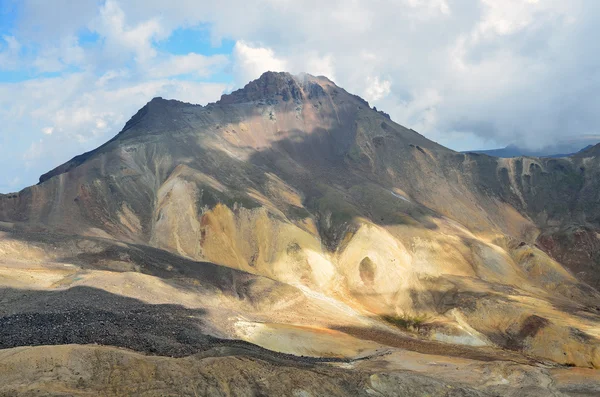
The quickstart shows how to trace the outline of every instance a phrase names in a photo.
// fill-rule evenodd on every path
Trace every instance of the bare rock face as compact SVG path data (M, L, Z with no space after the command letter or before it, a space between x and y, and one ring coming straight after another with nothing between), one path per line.
M275 100L279 97L286 102L291 100L301 102L304 98L304 94L299 81L293 76L287 73L282 72L278 73L274 72L267 72L257 80L251 82L244 87L227 95L223 95L219 103L222 104L231 104L258 101L264 101ZM319 86L313 83L307 87L310 91L310 86Z
M131 380L141 375L164 394L231 395L530 395L572 393L596 395L600 362L600 297L597 274L600 233L600 160L596 147L562 159L519 158L500 159L484 155L455 153L392 121L387 115L323 77L267 72L258 79L205 107L156 97L136 113L119 134L97 149L78 156L40 177L40 184L0 198L0 346L9 361L0 361L1 393L39 395L101 393L108 395L153 395L149 390L134 389ZM33 379L61 364L61 375L29 389L18 377ZM110 390L100 380L117 369L126 376L112 378ZM276 373L280 383L264 380L267 373ZM189 383L198 373L206 381ZM38 345L25 354L21 346Z

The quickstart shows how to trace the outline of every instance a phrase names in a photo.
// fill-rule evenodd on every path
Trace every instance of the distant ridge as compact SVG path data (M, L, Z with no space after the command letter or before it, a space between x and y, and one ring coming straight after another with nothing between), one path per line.
M578 142L579 145L571 143L554 145L538 150L532 150L519 147L515 145L509 145L504 148L484 150L476 150L464 151L463 153L485 154L490 156L502 158L510 158L526 156L529 157L542 157L555 158L568 157L589 149L598 141L592 142L587 140L584 142ZM589 144L582 146L583 145L589 142Z

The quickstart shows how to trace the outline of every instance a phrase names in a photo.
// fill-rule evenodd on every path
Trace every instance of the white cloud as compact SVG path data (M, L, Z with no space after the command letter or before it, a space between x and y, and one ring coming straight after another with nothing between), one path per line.
M391 82L388 80L382 80L377 76L373 77L369 76L367 78L367 87L364 94L366 99L369 101L377 101L385 97L390 93L391 87Z
M338 25L342 25L346 27L346 30L351 30L357 33L366 33L372 27L373 19L373 15L376 11L373 7L369 7L368 2L353 0L349 0L341 7L336 7L332 9L330 14L333 20L333 24Z
M407 5L414 10L418 12L417 16L421 18L426 18L449 15L451 12L450 6L446 0L404 0Z
M83 48L81 48L76 37L72 36L68 36L61 40L60 44L57 46L49 46L43 49L35 58L32 63L38 72L55 72L60 71L69 66L75 66L83 64L85 58L85 54Z
M21 49L21 45L17 39L13 36L3 35L3 39L6 43L9 51L17 52Z
M288 56L282 56L276 55L274 50L268 47L257 45L253 45L244 41L237 41L234 47L232 59L233 70L235 82L237 86L242 86L252 80L257 78L266 71L284 71L297 74L305 72L314 75L322 75L334 80L336 75L334 60L332 54L320 55L315 51L309 51L298 54L285 54Z
M51 135L53 133L54 129L54 127L44 127L43 129L42 127L42 132L47 135Z
M299 56L293 55L286 61L291 67L287 70L293 73L298 73L305 72L316 76L321 75L328 77L332 80L336 80L336 67L334 57L330 54L328 54L321 56L315 51L310 51Z
M223 55L206 56L194 53L190 53L186 55L170 55L164 60L149 68L148 75L153 78L162 78L176 76L186 75L190 74L197 77L206 77L214 73L216 69L224 67L228 62L228 58Z
M335 67L334 63L333 56L327 55L323 57L316 56L308 58L306 68L306 72L315 75L322 75L327 77L333 80L335 79Z
M490 0L482 0L485 10L482 19L474 33L484 35L489 33L494 34L505 35L510 34L525 28L535 22L536 13L545 8L548 4L541 3L537 0L505 0L501 2Z
M75 34L81 29L88 25L91 19L97 14L99 5L101 0L54 0L50 1L30 0L20 0L16 2L21 7L16 24L19 35L23 37L27 40L32 40L36 42L52 45L67 36L71 36Z
M112 81L117 80L121 78L127 77L131 74L125 69L120 69L116 70L112 69L104 73L100 78L96 80L95 85L97 87L102 87Z
M20 63L20 55L21 45L19 41L13 36L3 35L0 40L0 70L13 70L19 67Z
M236 81L241 85L249 81L258 78L264 71L287 71L288 65L286 61L280 58L276 57L272 49L264 47L252 45L243 41L237 41L233 51L234 67L234 73Z
M107 0L100 9L99 15L91 25L93 29L103 37L104 41L104 49L109 56L126 60L129 54L133 53L137 62L144 63L148 61L156 56L156 51L152 45L154 41L166 38L170 32L162 27L158 16L138 23L132 27L126 23L126 16L119 4L113 0Z

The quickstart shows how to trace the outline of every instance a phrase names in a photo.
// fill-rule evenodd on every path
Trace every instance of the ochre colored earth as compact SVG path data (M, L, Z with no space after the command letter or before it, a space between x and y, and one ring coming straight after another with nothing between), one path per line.
M597 146L567 158L500 158L453 152L398 124L326 78L267 72L257 80L205 107L156 97L140 110L115 138L93 151L77 157L42 176L38 185L0 197L0 395L55 396L287 395L292 396L475 396L498 395L527 396L600 395L600 150Z

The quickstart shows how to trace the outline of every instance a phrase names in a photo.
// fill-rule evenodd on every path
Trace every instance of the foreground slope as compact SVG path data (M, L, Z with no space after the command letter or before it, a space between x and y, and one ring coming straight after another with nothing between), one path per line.
M407 348L420 354L473 359L480 363L503 359L518 363L518 371L532 371L534 362L596 368L600 365L600 296L598 289L600 199L598 146L564 159L502 158L453 152L396 123L324 77L268 72L242 89L222 97L217 103L202 106L155 98L139 111L116 137L95 151L79 156L42 176L39 184L14 194L0 196L3 325L2 347L99 343L167 356L202 354L222 346L269 360L277 360L277 353L312 357L309 365L320 365L319 360L360 360L365 363L383 362L395 371L409 369L379 355ZM487 387L474 381L470 386L482 391ZM93 302L114 303L103 309ZM50 349L39 354L62 354ZM523 386L513 378L511 387Z

